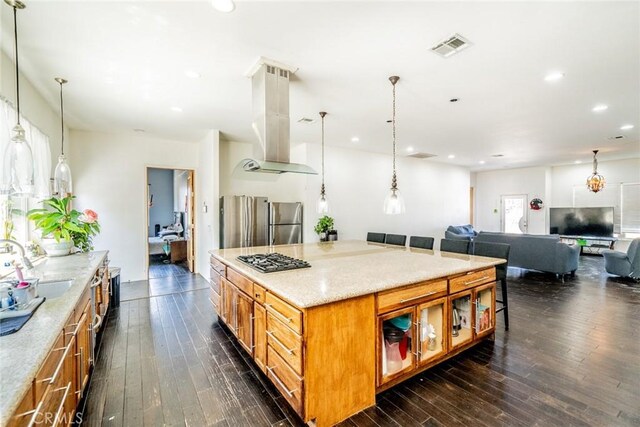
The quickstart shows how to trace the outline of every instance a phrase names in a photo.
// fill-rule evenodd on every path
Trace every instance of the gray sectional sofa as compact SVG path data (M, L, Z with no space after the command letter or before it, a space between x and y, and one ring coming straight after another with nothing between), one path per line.
M473 240L477 242L503 243L510 245L509 266L555 273L564 279L564 275L569 274L573 275L578 267L578 260L580 253L580 247L576 245L571 245L561 242L559 235L545 235L513 234L489 232L480 232Z

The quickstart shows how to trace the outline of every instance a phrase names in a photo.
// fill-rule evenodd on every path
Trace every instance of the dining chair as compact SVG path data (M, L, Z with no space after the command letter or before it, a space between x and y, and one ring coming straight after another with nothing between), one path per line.
M419 248L432 250L434 245L434 237L410 236L409 246L415 248Z
M385 243L386 233L368 232L367 235L367 240L368 242L379 243Z
M501 243L475 242L473 253L476 255L503 259L508 262L501 264L495 266L496 270L496 279L500 281L501 285L501 301L496 298L496 302L502 306L496 309L496 313L503 311L504 313L505 330L509 329L508 305L507 290L507 273L510 245Z
M390 245L405 246L406 244L406 235L391 234L387 234L386 236L385 243Z
M440 251L445 252L450 252L454 253L467 254L469 249L469 241L461 240L441 239L440 244Z

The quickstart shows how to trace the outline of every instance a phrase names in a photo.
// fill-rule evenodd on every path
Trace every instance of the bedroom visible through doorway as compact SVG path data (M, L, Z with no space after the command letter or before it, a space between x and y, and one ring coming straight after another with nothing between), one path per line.
M147 239L148 279L189 274L194 271L194 234L193 171L187 170L147 167Z

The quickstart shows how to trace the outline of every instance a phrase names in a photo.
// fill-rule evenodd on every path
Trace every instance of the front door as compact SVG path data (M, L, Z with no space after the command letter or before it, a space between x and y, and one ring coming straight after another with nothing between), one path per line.
M527 215L528 213L527 207L528 199L527 195L501 195L501 232L520 234L527 233L528 221Z

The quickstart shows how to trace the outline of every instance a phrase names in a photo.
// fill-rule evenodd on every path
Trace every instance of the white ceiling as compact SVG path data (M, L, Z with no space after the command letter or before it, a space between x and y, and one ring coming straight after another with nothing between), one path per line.
M208 1L105 2L97 1L27 1L27 9L19 13L21 65L26 75L57 109L57 86L52 77L63 76L71 82L65 86L66 117L72 128L109 131L143 129L152 134L175 139L197 140L209 128L219 129L227 140L252 142L250 81L243 75L259 55L299 67L291 85L292 143L319 142L320 124L298 124L301 116L316 118L319 110L329 111L326 120L327 144L390 154L391 85L386 78L394 73L402 77L397 87L398 140L402 154L409 147L438 156L435 160L481 169L569 163L578 160L590 162L592 148L601 149L600 159L640 157L640 2L237 2L236 10L228 15L215 11ZM474 46L446 60L428 51L432 45L456 31L471 40ZM2 3L2 49L13 58L11 8ZM545 74L556 71L566 73L565 79L554 83L544 82ZM610 108L596 115L591 108L602 102ZM184 76L188 69L202 74L198 80ZM636 125L631 131L619 130L624 123ZM624 140L607 140L614 135L626 135Z

